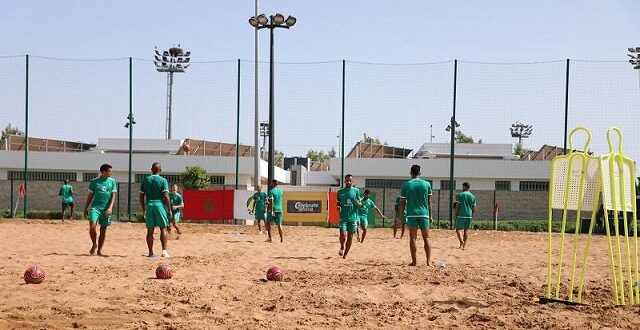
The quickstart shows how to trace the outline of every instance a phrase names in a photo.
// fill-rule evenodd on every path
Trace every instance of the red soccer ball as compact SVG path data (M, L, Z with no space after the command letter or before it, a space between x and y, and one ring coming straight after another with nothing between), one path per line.
M159 279L171 279L173 275L173 270L169 265L164 264L160 265L156 268L156 277Z
M39 284L43 282L44 282L46 275L45 269L43 267L36 265L37 266L32 266L27 269L24 274L24 277L25 283L30 284Z
M268 281L282 281L284 278L284 274L282 269L276 266L271 266L268 270L266 276Z

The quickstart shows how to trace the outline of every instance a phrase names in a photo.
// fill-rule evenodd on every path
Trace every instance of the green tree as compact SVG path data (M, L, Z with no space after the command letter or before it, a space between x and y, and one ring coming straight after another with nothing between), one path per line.
M332 148L329 152L321 151L323 150L317 151L313 149L312 149L308 151L306 157L307 157L312 161L322 161L327 160L331 158L335 158L336 156L336 152L334 148Z
M474 143L474 139L470 136L465 135L461 130L456 130L455 133L454 139L455 143ZM478 142L481 143L481 140Z
M197 166L187 167L185 172L181 173L181 183L185 189L200 190L208 187L210 181L210 177L204 168Z
M5 142L9 135L16 135L23 136L25 132L23 132L16 127L14 127L9 123L4 129L1 134L0 139L0 145L4 145Z
M520 144L516 144L513 151L513 154L518 156L520 158L524 157L527 154L533 150L525 148Z
M385 142L383 142L377 137L373 138L364 133L364 137L362 141L362 142L366 143L382 145L388 146L388 144L385 140Z

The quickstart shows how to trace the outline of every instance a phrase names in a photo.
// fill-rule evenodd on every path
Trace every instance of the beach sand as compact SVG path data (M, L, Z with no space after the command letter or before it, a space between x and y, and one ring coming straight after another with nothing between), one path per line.
M459 250L454 231L431 230L432 262L445 262L445 269L427 268L422 242L418 238L418 267L409 267L408 232L403 239L393 239L391 229L371 229L364 244L355 242L347 260L339 257L338 230L314 227L285 227L285 243L265 243L266 236L256 234L256 227L247 226L182 224L182 238L168 241L171 258L147 259L144 224L116 223L109 228L104 250L107 257L89 255L88 221L72 221L0 220L0 329L168 329L255 328L309 329L328 328L448 328L507 329L536 328L557 329L640 328L640 307L613 307L608 250L605 237L594 237L585 283L584 306L569 306L562 304L538 304L538 297L545 293L546 263L546 233L473 231L466 250ZM47 273L46 281L38 285L24 285L23 272L33 264L43 265ZM265 274L270 265L279 265L286 272L283 282L266 282ZM163 262L176 269L171 280L155 280L155 268ZM156 254L160 254L160 243L156 232Z

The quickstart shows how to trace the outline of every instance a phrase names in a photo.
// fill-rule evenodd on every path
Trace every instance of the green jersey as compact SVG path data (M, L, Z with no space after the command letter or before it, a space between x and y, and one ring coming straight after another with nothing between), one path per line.
M364 198L360 201L362 202L362 206L361 207L357 209L358 215L360 217L367 217L369 213L370 210L376 207L375 203L369 198L364 199Z
M72 190L72 186L68 184L63 184L60 189L59 194L61 197L61 201L64 203L72 203L73 201Z
M272 207L272 211L275 212L282 212L283 192L277 187L273 187L275 188L270 189L268 195L271 200L273 204Z
M89 188L89 192L93 193L93 197L91 207L101 210L106 210L110 204L113 193L117 192L117 183L114 179L109 177L105 178L98 177L94 179L90 182Z
M352 187L346 187L341 189L337 192L337 196L338 204L340 207L340 219L343 221L356 221L358 218L358 213L356 201L360 201L361 197L359 189Z
M171 205L174 206L180 205L183 203L183 199L181 195L180 194L176 192L177 193L169 193L169 197L171 202Z
M463 191L458 195L456 199L459 204L459 208L458 217L467 218L472 218L473 214L473 209L476 204L476 198L471 192L467 191Z
M408 218L415 217L429 217L430 213L428 206L427 200L432 194L432 190L431 185L427 181L417 178L408 181L403 184L401 190L401 197L405 199L405 207Z
M166 179L157 174L153 174L146 177L141 184L140 193L144 193L146 202L147 203L154 201L163 201L163 192L169 192L168 182Z
M255 212L258 213L264 213L266 209L266 204L265 206L267 196L267 192L257 192L251 197L254 199L255 203Z

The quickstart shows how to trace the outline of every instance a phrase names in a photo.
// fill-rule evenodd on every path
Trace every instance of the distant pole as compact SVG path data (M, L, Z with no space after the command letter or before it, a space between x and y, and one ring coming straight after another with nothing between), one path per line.
M28 127L29 119L28 120L29 111L29 55L26 55L26 63L25 70L26 68L25 77L25 128L24 151L24 179L23 177L24 185L24 191L27 192L28 172L28 156L29 142L28 144L29 136ZM27 216L27 193L25 193L23 197L23 217L26 218Z

